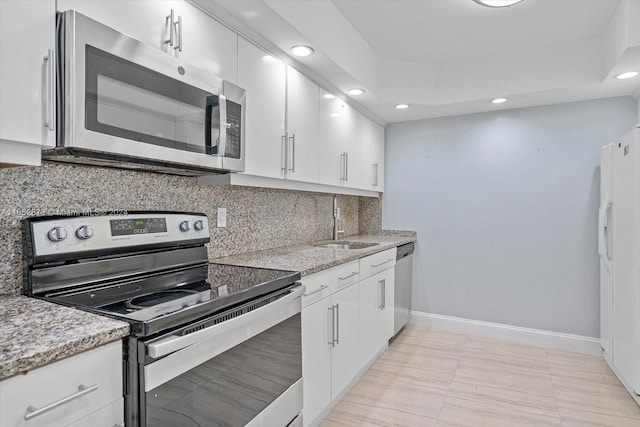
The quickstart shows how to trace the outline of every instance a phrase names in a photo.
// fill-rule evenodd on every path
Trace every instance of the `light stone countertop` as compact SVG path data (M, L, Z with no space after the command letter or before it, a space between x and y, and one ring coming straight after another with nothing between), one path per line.
M119 339L129 335L129 324L127 323L64 306L21 295L0 295L0 380L18 374L25 373L30 370Z
M330 240L271 249L213 259L212 263L295 271L299 271L303 277L320 271L388 249L399 246L403 244L417 241L417 233L410 231L397 231L389 230L373 235L357 235L341 238L340 241L377 243L377 245L361 249L337 249L318 246L323 243L332 243Z

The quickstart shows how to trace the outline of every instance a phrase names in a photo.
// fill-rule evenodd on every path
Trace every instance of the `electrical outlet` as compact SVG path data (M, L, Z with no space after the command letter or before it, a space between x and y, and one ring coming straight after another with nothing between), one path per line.
M225 208L221 207L217 208L217 227L220 228L226 227L227 217L227 209Z

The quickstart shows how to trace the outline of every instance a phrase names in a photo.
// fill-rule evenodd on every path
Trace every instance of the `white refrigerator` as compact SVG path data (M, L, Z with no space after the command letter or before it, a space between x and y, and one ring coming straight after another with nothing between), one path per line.
M621 140L603 147L601 153L601 203L599 213L599 243L601 286L601 342L605 358L612 369L636 401L640 404L640 128L636 128Z

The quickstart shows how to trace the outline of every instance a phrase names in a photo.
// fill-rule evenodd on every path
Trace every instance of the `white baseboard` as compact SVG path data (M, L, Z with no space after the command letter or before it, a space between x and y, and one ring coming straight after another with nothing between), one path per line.
M415 311L411 311L410 323L414 325L447 330L460 333L507 340L523 344L583 353L598 355L602 355L602 348L599 339L590 337L534 329L460 318Z

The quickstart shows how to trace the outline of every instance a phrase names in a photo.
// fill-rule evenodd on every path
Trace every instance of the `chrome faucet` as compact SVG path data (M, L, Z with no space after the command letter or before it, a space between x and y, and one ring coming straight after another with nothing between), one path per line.
M341 216L340 208L338 206L338 199L337 195L334 195L333 202L333 217L334 221L333 232L333 240L338 240L340 234L344 235L344 231L343 222Z

